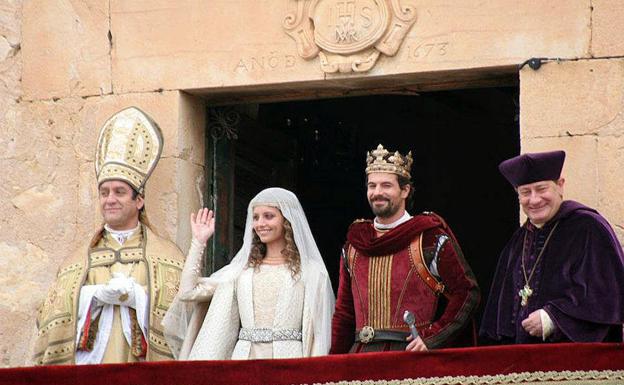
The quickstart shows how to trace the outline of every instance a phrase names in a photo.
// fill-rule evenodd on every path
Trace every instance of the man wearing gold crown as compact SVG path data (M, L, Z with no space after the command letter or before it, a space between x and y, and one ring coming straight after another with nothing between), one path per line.
M480 296L476 280L462 253L452 232L443 219L436 214L428 213L412 216L406 210L406 203L412 194L410 169L412 164L411 152L404 156L398 152L390 153L380 144L375 150L367 154L367 198L375 216L374 220L357 220L350 226L343 252L336 309L332 324L332 344L330 353L338 353L398 350L425 351L430 349L474 343L474 339L466 336L472 332L472 316L478 304Z
M100 132L95 164L99 193L99 201L104 223L88 244L81 248L61 265L55 282L39 311L37 322L38 331L33 360L36 365L61 364L92 364L174 359L163 337L161 321L177 291L184 258L177 246L155 234L146 216L144 201L144 186L160 158L163 143L161 131L155 122L137 108L131 107L118 112L107 121Z

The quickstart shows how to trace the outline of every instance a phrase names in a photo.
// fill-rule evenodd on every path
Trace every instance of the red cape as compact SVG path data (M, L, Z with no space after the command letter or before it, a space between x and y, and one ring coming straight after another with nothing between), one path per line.
M435 213L428 213L415 216L379 237L370 220L358 221L354 222L350 227L347 236L347 241L358 250L369 256L377 256L393 254L406 248L413 239L419 234L427 230L438 227L442 227L446 233L450 234L455 239L454 235L443 219Z

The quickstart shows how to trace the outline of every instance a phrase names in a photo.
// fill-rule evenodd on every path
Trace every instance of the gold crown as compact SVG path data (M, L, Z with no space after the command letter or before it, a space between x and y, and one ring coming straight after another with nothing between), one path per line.
M405 156L401 155L397 150L393 155L380 144L379 144L375 150L367 152L367 161L366 174L377 172L392 173L411 179L411 175L410 172L413 161L411 151Z
M129 107L115 114L107 120L100 132L96 153L95 162L96 174L98 185L105 181L112 180L121 180L127 182L138 192L143 194L144 186L159 161L163 145L163 140L161 131L157 124L148 116L136 107Z

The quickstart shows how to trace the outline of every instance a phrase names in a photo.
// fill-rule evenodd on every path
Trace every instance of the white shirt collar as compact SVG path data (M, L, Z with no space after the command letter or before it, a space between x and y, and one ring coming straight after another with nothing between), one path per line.
M120 245L123 245L127 239L128 239L139 229L140 225L140 222L134 229L126 230L122 230L120 231L111 229L106 223L104 226L105 230L110 233L113 238L115 238Z
M411 219L412 217L406 210L403 215L397 220L392 223L388 224L385 224L379 223L377 218L374 219L374 225L375 229L380 230L387 230L392 229L405 222Z

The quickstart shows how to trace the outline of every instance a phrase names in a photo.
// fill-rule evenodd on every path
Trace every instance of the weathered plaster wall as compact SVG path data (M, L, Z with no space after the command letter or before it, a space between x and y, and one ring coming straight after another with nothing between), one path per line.
M22 73L22 64L20 47L21 39L21 0L1 2L0 7L0 169L2 173L0 188L0 245L0 302L0 366L22 365L29 345L14 337L19 335L27 336L32 333L32 314L27 307L31 293L45 290L44 284L35 276L28 277L22 272L31 271L42 271L45 266L47 257L41 247L29 241L16 232L12 231L15 222L20 220L17 209L10 203L19 187L13 185L18 175L9 176L9 169L34 157L27 149L17 143L15 138L19 132L18 119L18 101L22 92L20 80ZM20 329L20 325L30 324L30 328Z
M3 214L0 248L3 275L0 279L3 289L0 295L0 321L3 337L0 341L5 351L11 353L3 357L3 365L19 365L24 363L33 333L35 311L54 278L58 265L70 252L90 238L92 232L100 222L94 173L94 149L99 128L113 113L129 105L136 105L155 119L162 128L165 141L163 157L147 185L146 202L148 216L162 234L177 242L181 248L188 248L190 230L187 224L189 213L199 207L200 194L203 190L203 141L195 138L203 133L203 105L176 91L159 93L139 93L83 98L70 97L57 100L23 101L16 107L14 124L9 124L1 136L11 150L0 161L3 170L11 170L3 175L1 210Z
M600 59L544 63L536 72L527 66L521 71L521 145L523 153L562 148L568 153L563 173L566 179L565 196L582 202L599 210L614 226L620 240L624 241L624 199L620 198L624 187L624 59Z
M0 284L0 366L17 366L27 364L34 335L34 314L55 276L58 265L69 253L87 240L101 220L97 207L94 171L94 153L99 127L115 112L130 105L138 106L158 122L164 134L165 144L162 159L146 188L148 216L161 232L186 250L189 243L188 215L199 207L203 191L204 133L205 119L204 102L178 91L152 92L112 93L110 64L111 56L108 37L108 1L5 1L0 4L0 168L2 172L0 190ZM55 34L64 38L55 41L46 37ZM22 78L24 70L35 75ZM103 41L106 49L99 49Z
M521 145L523 153L561 148L567 151L567 157L563 172L566 179L565 194L567 198L578 200L599 210L612 224L621 242L624 243L624 200L621 193L624 188L624 45L620 37L624 31L624 9L620 0L591 0L591 33L589 55L582 60L548 61L535 71L526 66L520 71Z
M26 99L49 99L57 97L111 94L111 48L108 37L109 25L109 1L98 0L78 1L74 0L62 1L29 0L24 2L22 31L24 56L23 61L24 72L23 85Z
M320 70L319 57L306 62L297 55L295 42L283 31L282 23L293 2L286 0L3 0L0 9L0 251L0 367L26 364L34 334L34 314L63 257L87 239L100 220L95 203L93 155L98 128L113 112L132 104L148 112L162 127L166 141L163 157L147 188L147 208L153 222L184 250L189 244L188 214L202 203L204 151L205 107L202 100L183 92L194 88L208 95L224 88L243 93L252 88L268 94L289 89L358 87L368 88L400 81L417 86L420 75L440 82L452 70L509 71L531 57L551 57L537 72L525 66L520 72L522 150L567 149L567 195L598 208L615 226L624 241L624 200L620 199L624 184L624 123L622 119L624 80L624 14L620 0L540 0L460 1L402 0L417 8L418 19L395 58L382 57L369 74L326 75Z
M33 0L25 7L24 50L24 98L46 98L106 93L112 89L120 93L166 89L188 89L295 82L315 82L326 78L320 68L319 57L307 62L298 56L295 41L284 32L283 22L296 1L280 0L210 0L153 0L67 1L61 7L53 5L57 1ZM402 4L415 6L418 17L395 58L382 58L366 77L395 74L515 65L531 57L551 57L574 58L589 56L591 13L590 1L551 0L547 2L536 0L508 0L484 2L477 0L454 1L402 0ZM53 70L42 79L39 70L49 67L51 57ZM43 37L40 25L51 26ZM350 75L327 75L332 80ZM112 59L108 61L109 49Z
M603 57L624 56L624 42L620 37L624 28L624 8L621 1L617 0L591 0L592 11L591 26L592 32L590 53L592 57Z

